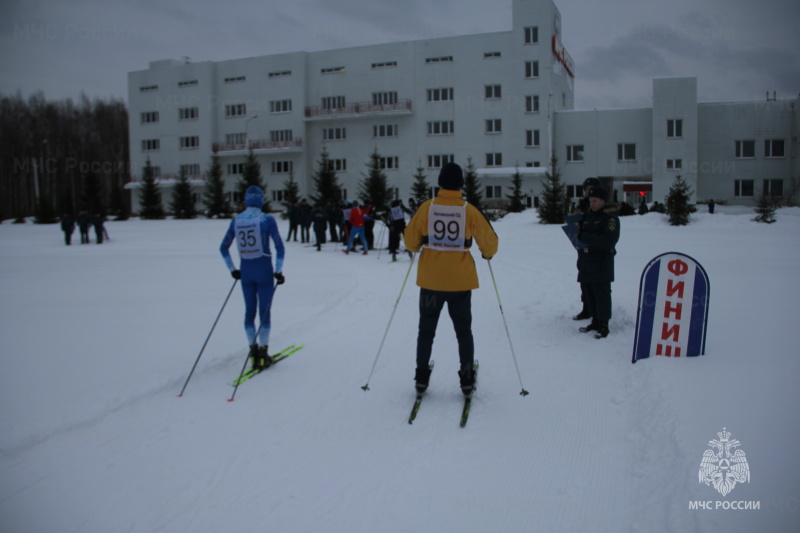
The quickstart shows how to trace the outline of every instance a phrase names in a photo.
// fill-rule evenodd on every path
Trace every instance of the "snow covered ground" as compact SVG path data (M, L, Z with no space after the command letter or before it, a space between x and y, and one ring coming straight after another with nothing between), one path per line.
M501 249L492 263L527 397L519 396L520 386L487 265L477 256L482 287L473 294L475 343L482 370L469 424L460 429L461 394L458 387L456 344L448 316L443 315L434 347L435 368L429 393L413 426L406 423L412 402L418 290L413 269L367 391L362 391L409 265L408 257L389 265L387 253L344 256L330 243L321 253L299 243L287 243L286 284L277 289L273 307L273 348L303 342L304 350L241 386L234 402L227 402L246 353L241 295L237 286L182 398L177 397L232 283L217 251L227 220L109 222L110 243L65 247L58 226L0 224L0 526L2 533L83 532L523 532L800 531L800 417L800 360L797 346L800 246L800 208L781 209L775 225L754 224L752 210L720 206L716 215L697 213L689 227L670 227L659 214L622 218L610 337L601 341L579 332L570 317L580 309L574 254L559 227L538 225L532 210L495 223ZM692 359L654 358L631 365L640 273L650 259L668 250L690 254L704 266L712 282L706 356ZM725 496L697 480L700 460L723 427L742 443L752 477Z

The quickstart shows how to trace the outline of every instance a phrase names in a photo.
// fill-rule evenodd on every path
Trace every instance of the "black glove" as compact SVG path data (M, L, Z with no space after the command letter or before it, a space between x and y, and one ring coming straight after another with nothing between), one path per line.
M239 270L233 270L232 272L231 270L231 275L234 279L239 280L241 279L241 274Z
M276 273L275 272L274 277L277 281L277 284L280 285L284 283L285 283L285 278L283 274L281 273Z

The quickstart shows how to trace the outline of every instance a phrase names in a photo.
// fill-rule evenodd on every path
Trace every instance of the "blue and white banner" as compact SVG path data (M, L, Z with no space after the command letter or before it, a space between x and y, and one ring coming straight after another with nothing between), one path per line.
M680 357L691 357L705 354L706 327L709 303L710 287L708 276L702 266L690 256L676 252L669 252L658 256L651 260L643 271L640 282L638 311L632 363L651 356Z

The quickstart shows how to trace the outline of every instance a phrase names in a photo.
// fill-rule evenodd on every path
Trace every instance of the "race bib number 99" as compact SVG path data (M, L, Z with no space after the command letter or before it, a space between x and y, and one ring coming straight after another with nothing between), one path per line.
M428 247L434 249L442 251L466 251L465 245L466 235L466 203L462 206L437 205L431 202L429 211L428 224Z
M261 257L264 253L261 239L260 220L256 218L257 219L237 220L235 225L236 239L239 254L241 259L253 259Z

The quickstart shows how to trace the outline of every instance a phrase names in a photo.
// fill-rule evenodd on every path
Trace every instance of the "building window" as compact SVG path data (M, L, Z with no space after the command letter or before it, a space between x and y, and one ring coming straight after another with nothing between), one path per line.
M199 136L189 136L187 137L180 137L180 149L193 149L199 146Z
M582 185L567 185L566 190L568 198L578 198L583 197L584 192Z
M448 163L454 162L454 154L444 154L440 155L427 155L428 164L428 168L439 168Z
M346 128L342 127L338 127L334 128L327 128L323 129L323 140L327 141L336 140L342 140L346 139Z
M271 164L272 173L288 173L292 172L293 168L293 161L273 161Z
M485 133L502 133L502 119L489 119L485 121Z
M747 180L734 180L734 197L752 197L754 194L754 180L751 179Z
M735 158L744 158L751 159L755 157L755 140L735 140Z
M199 112L198 107L192 107L188 108L179 108L179 120L183 121L184 120L197 120L199 116Z
M142 140L141 144L143 152L156 151L160 150L160 139L145 139L147 140Z
M495 52L490 52L484 53L484 58L488 59L491 58L497 58L501 57L501 52L497 51Z
M286 71L280 71L270 72L268 75L269 78L281 77L286 76L290 76L292 73L291 69Z
M225 139L226 144L231 145L236 145L245 144L247 140L247 133L235 133L233 134L226 134Z
M565 148L567 149L566 156L566 162L584 162L584 145L569 145Z
M280 113L291 112L292 108L292 99L283 100L273 101L270 102L270 113Z
M524 44L534 44L539 42L538 33L538 26L534 26L530 27L524 27Z
M196 80L190 80L178 82L178 87L185 87L194 86L198 84L198 80L194 79Z
M486 153L486 166L502 166L502 153Z
M159 123L159 111L152 111L150 112L141 112L141 124L154 123Z
M200 164L184 164L180 166L180 174L188 176L199 176L201 172L200 171Z
M285 192L284 190L272 190L272 201L275 202L284 202Z
M389 62L372 63L371 67L372 69L383 68L394 67L398 66L396 61L387 61Z
M448 101L453 100L453 87L449 88L445 88L427 89L427 101Z
M525 64L525 78L539 78L539 61L526 61Z
M344 66L340 66L336 67L332 67L326 68L321 69L321 73L323 74L340 73L344 72L345 68Z
M780 158L784 157L784 139L769 139L765 140L764 147L764 154L766 158Z
M383 105L396 104L398 100L398 94L397 91L374 93L372 93L372 100L374 105Z
M379 157L379 165L380 169L399 169L399 156L391 156L389 157Z
M443 56L441 57L436 57L426 58L425 62L428 63L448 62L452 62L453 60L453 56Z
M398 124L383 124L381 125L373 125L373 138L384 137L398 137Z
M485 197L488 199L502 199L502 190L501 186L497 185L491 186L486 186L485 192Z
M244 173L245 163L232 163L227 165L227 175L240 175Z
M157 86L159 85L151 85L147 86L141 86L139 90L141 91L139 92L150 92L157 91L159 87Z
M237 76L235 77L228 77L224 78L224 83L233 83L246 81L246 76Z
M682 138L682 119L668 119L667 122L667 138Z
M766 197L773 197L777 198L783 196L783 180L779 179L764 179L763 182L763 195Z
M241 117L246 115L246 104L233 104L231 105L225 105L225 114L226 118Z
M682 169L682 159L667 159L666 162L666 168L669 170L678 170Z
M344 108L346 104L345 96L333 96L331 97L323 97L321 100L321 107L324 109L333 109Z
M428 135L449 135L454 133L454 121L437 121L435 122L427 122L427 131Z
M150 167L152 174L153 178L157 179L161 177L161 170L160 166L152 166ZM146 167L142 167L142 174L143 176L146 170Z
M287 142L293 140L293 133L291 129L286 129L284 130L276 130L270 131L270 138L271 142Z
M328 159L328 169L332 171L347 171L346 159Z
M525 111L529 113L538 113L540 108L539 107L539 95L530 95L526 96L525 105Z
M526 147L540 147L540 130L526 130Z
M501 85L485 85L485 99L497 99L501 98Z
M617 146L617 161L632 161L636 160L636 145L633 143L618 143Z

